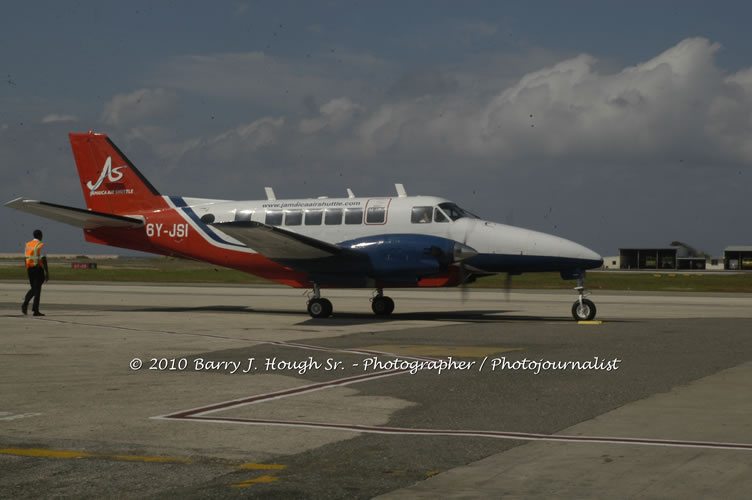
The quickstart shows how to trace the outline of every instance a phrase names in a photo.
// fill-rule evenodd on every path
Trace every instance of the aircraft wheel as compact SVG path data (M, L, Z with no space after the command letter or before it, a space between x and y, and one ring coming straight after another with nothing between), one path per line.
M393 312L395 306L393 301L390 297L384 296L376 297L372 300L372 309L375 314L384 316L389 315Z
M310 315L314 318L325 318L330 316L333 311L333 307L331 303L328 299L320 298L318 299L313 299L308 302L308 306L307 308Z
M575 301L572 307L572 314L575 320L582 321L589 321L593 319L596 315L596 308L594 303L588 299L583 299L581 305L579 300Z

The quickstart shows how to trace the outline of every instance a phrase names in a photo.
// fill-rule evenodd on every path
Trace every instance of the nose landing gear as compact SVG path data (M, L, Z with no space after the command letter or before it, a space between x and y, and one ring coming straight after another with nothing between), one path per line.
M575 320L582 321L589 321L594 319L596 315L596 306L591 300L584 298L590 295L590 292L586 291L584 284L585 278L585 272L583 271L577 278L577 286L573 289L578 292L578 300L572 305L572 314Z

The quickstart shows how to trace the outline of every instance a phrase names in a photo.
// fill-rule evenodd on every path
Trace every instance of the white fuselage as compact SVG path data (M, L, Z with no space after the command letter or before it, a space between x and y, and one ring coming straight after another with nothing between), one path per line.
M509 269L495 269L488 262L489 256L528 257L582 261L584 268L598 267L601 256L589 249L566 239L543 233L451 213L456 204L444 198L429 196L405 196L376 198L321 198L315 199L230 201L193 198L170 198L170 204L177 208L183 206L182 215L198 229L215 234L213 239L235 244L239 243L220 231L198 221L219 223L244 220L280 227L293 232L334 244L365 237L387 234L415 234L440 237L465 244L488 258L476 261L490 272L500 272ZM420 213L427 217L419 218Z

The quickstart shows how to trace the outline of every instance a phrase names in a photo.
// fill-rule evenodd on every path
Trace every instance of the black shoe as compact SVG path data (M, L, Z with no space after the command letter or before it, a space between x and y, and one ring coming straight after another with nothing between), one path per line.
M37 311L33 313L33 316L44 316L46 315L40 312Z
M27 315L28 304L23 303L22 308L21 308L23 315Z

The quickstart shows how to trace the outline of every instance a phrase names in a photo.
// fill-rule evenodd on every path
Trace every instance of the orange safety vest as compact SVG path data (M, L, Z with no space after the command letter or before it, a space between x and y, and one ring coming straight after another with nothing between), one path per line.
M25 250L25 257L26 269L31 268L40 265L41 255L41 251L44 245L41 241L35 239L26 243Z

